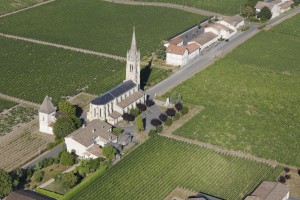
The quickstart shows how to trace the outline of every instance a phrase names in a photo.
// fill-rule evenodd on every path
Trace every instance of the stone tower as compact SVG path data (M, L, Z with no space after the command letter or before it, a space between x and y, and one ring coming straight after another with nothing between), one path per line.
M132 38L131 49L127 52L127 56L126 73L126 80L131 80L138 85L138 88L140 88L140 52L141 51L137 50L135 33L135 29L133 29L133 34Z
M46 96L39 110L39 131L43 133L53 134L53 125L56 120L56 107L52 104L51 99L47 96Z

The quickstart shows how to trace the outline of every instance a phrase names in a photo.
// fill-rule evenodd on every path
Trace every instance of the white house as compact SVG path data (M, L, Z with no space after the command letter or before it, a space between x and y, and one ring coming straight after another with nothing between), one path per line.
M178 46L171 44L169 44L166 51L166 64L173 65L184 65L188 63L188 53L189 55L187 48L184 46Z
M210 32L215 34L218 35L219 40L221 38L226 39L230 38L233 34L235 34L234 30L224 25L216 23L210 23L206 26L208 27L205 27L204 31L205 33Z
M107 122L113 125L117 124L118 122L122 120L122 114L129 112L132 108L136 108L137 103L144 103L146 99L146 95L140 88L140 53L137 49L136 45L135 32L133 34L131 48L127 53L126 76L126 80L122 83L103 94L92 100L90 104L90 108L87 114L87 120L91 121L95 119L99 119Z
M290 0L282 0L281 3L278 4L279 8L280 8L280 12L283 13L291 9L293 4L294 4L294 1Z
M232 16L228 16L224 17L215 23L217 23L223 25L235 31L236 33L237 31L240 27L241 27L245 25L244 18L239 15L236 15Z
M56 120L56 108L51 101L51 99L47 96L46 96L39 110L39 131L43 133L52 134L53 134L53 125Z
M218 42L219 36L211 32L206 32L201 34L194 40L194 41L198 44L200 45L200 49L201 51L208 47L214 43Z
M277 182L263 181L255 190L251 195L246 197L245 200L288 200L289 198L289 191L287 187L284 184Z
M66 137L65 138L66 150L71 153L72 152L82 158L96 158L102 156L102 152L101 148L105 146L111 142L117 142L117 136L112 133L112 126L106 122L96 119L87 124L88 125L78 129Z
M188 51L188 60L190 60L194 58L198 55L199 55L200 51L200 45L194 42L190 43L186 46L186 47Z
M273 2L269 2L263 1L265 2L260 1L259 0L255 6L256 12L257 13L261 12L261 9L264 7L268 7L270 10L272 14L272 17L270 18L274 18L280 15L281 13L280 7L275 3Z

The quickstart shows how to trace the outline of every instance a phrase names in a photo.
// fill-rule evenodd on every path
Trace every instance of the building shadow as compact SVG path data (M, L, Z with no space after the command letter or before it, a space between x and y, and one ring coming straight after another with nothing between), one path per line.
M149 78L151 74L152 69L151 67L152 63L152 59L151 59L146 66L142 69L141 68L140 77L140 87L143 91L148 82Z

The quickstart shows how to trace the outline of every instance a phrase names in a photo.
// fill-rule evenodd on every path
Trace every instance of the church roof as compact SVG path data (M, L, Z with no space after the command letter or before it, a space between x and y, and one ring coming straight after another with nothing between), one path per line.
M132 80L127 80L117 86L113 88L109 91L97 97L93 100L91 102L92 104L97 105L104 105L116 98L125 93L133 88L137 86Z
M51 101L50 97L46 96L39 110L39 112L43 113L48 114L52 113L56 111L56 108Z

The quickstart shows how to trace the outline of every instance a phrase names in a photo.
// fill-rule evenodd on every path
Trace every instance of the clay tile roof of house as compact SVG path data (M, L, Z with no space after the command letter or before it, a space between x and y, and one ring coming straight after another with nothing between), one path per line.
M48 114L52 113L56 111L56 108L51 101L51 98L47 96L46 96L39 110L39 112L43 113Z
M95 144L93 145L85 151L87 151L87 152L96 156L97 157L101 157L102 155L102 149L98 146L100 145Z
M235 26L244 20L244 18L239 15L235 15L233 16L229 16L223 17L223 18L222 20L234 26Z
M279 5L280 8L282 9L286 9L291 7L294 2L292 1L288 1L286 2L285 2Z
M206 32L201 34L195 39L195 42L199 44L199 45L203 45L217 37L219 36L211 32Z
M170 44L167 49L167 53L175 54L179 55L183 55L187 49L185 48L187 47L182 46L178 46Z
M169 41L169 44L177 45L182 42L183 42L183 39L179 37L175 37L177 38L173 38L173 39Z
M201 47L196 43L191 43L187 45L187 50L188 48L189 53L191 53L195 51Z
M281 183L277 182L263 181L255 190L251 195L257 197L262 200L282 200L289 192L289 191L285 185Z

